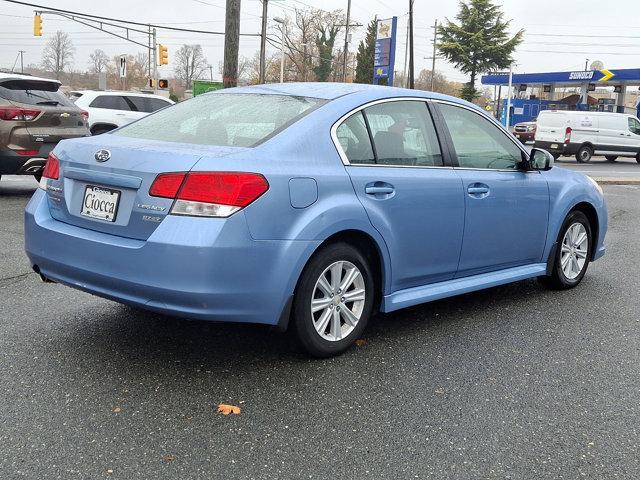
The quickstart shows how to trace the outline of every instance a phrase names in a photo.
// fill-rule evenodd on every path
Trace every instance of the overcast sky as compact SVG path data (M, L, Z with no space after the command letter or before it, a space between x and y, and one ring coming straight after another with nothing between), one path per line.
M638 18L638 0L618 0L608 6L606 2L591 0L502 0L502 4L507 18L512 19L512 30L526 29L525 40L516 53L517 71L522 72L575 70L584 68L585 58L602 60L606 68L640 68L640 24L633 20ZM11 4L0 0L0 67L11 68L20 49L25 50L25 64L39 63L43 47L50 35L58 29L67 31L71 35L75 48L74 68L86 70L89 53L99 47L111 55L139 52L142 48L73 22L52 16L45 16L43 20L44 36L37 38L32 36L33 8ZM198 29L223 31L225 0L110 0L103 2L80 0L30 0L34 3L98 15ZM425 67L430 67L431 45L434 21L455 17L459 2L452 0L415 0L415 42L416 72ZM402 71L404 66L408 0L352 0L352 20L365 24L376 15L383 18L398 15L399 21L396 70ZM218 65L223 56L223 37L160 30L157 41L169 45L169 58L182 43L200 43L216 76ZM291 15L294 7L315 6L326 10L346 8L347 0L269 0L269 22L271 34L275 35L273 16ZM246 33L260 33L261 0L242 0L241 32ZM250 57L259 49L259 37L241 37L241 54ZM436 67L452 80L463 81L467 78L452 66L440 60ZM355 30L350 48L355 50L366 29L362 27ZM162 76L172 74L170 65L160 70Z

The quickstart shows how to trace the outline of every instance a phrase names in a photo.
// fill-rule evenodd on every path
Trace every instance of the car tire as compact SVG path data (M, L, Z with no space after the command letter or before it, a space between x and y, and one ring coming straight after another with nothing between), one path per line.
M561 156L561 154L556 153L552 153L552 155L555 161L557 161Z
M584 213L580 211L572 211L566 218L559 233L550 275L540 277L541 283L551 288L560 290L573 288L581 282L587 270L592 253L593 240L590 222ZM582 239L583 234L586 234L586 238Z
M594 152L592 147L588 145L584 145L579 148L579 149L576 154L576 160L580 163L586 163L590 162Z
M607 155L606 154L605 159L610 162L615 162L617 160L618 156L612 155Z
M640 152L636 155L636 159L637 163L639 163L640 165Z
M370 266L364 256L356 248L346 243L335 243L322 248L311 258L301 275L295 292L292 311L292 332L297 340L310 355L320 358L324 358L340 354L349 348L364 330L372 313L374 300L374 282ZM349 297L357 300L350 301Z

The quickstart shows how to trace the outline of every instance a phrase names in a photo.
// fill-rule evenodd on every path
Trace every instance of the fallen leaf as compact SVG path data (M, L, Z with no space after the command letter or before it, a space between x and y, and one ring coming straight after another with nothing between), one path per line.
M441 395L445 393L445 392L444 388L439 388L435 390L436 395L437 394L440 394Z
M169 454L163 456L163 460L166 462L171 462L175 460L176 458L176 456Z
M106 473L110 475L113 474L113 470L112 469L108 469L107 468Z
M236 414L236 415L240 414L241 410L239 407L232 405L225 404L222 404L218 405L218 412L224 414L222 415Z
M116 407L113 409L113 413L119 413L121 412L121 408L120 407Z
M359 347L361 347L367 344L367 341L364 339L357 339L355 342L355 344Z

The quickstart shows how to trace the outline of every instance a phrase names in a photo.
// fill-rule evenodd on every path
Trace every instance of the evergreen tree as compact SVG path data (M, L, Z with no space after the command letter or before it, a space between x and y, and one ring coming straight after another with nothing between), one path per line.
M490 0L468 0L460 2L460 10L456 17L458 24L448 20L438 28L438 42L437 47L440 54L452 63L456 65L458 69L470 76L470 81L466 84L461 93L461 97L470 101L480 96L475 87L476 80L478 75L491 70L508 68L513 61L511 56L515 49L522 41L524 30L519 31L510 38L508 30L510 20L505 20L500 6L495 4Z
M355 75L355 83L367 84L371 84L373 81L374 55L375 51L375 40L376 36L377 20L373 19L369 24L367 28L367 33L365 39L361 40L359 44L356 59L357 63Z

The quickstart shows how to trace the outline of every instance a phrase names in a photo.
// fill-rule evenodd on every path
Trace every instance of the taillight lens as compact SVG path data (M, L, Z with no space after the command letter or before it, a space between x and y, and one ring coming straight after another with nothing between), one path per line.
M204 172L182 173L178 172L161 174L157 176L150 189L149 195L176 199L170 213L180 215L215 217L227 217L250 204L267 191L269 186L265 178L261 174L237 172Z
M29 156L33 156L38 155L39 151L40 150L15 150L15 151L18 155Z
M569 143L571 139L572 129L571 127L567 127L565 132L565 136L564 143L567 144Z
M16 107L0 107L0 119L10 121L32 121L40 114L40 110L34 109L28 109Z
M80 111L82 117L87 120L88 120L89 116L89 112L87 111L82 110L81 113Z
M50 153L44 168L42 172L42 177L40 181L40 188L46 190L47 182L48 179L57 180L59 179L59 159L52 153Z

